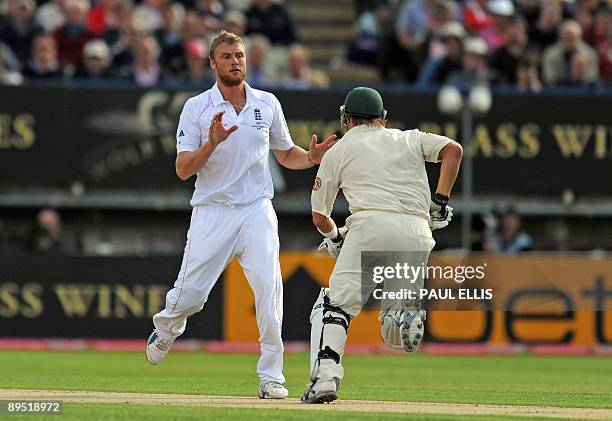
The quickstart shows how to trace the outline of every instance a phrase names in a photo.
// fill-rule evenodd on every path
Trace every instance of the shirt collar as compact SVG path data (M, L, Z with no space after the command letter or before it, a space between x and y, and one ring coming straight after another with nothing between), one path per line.
M227 102L223 97L222 93L221 93L217 83L215 83L212 88L211 93L212 104L216 107L225 102ZM245 86L246 96L246 100L245 107L250 104L257 100L261 100L261 99L257 92L253 89L245 82L243 82Z

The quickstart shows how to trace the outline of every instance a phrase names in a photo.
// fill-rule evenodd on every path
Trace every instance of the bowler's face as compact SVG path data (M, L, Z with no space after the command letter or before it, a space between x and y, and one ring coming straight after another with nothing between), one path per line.
M224 43L215 48L214 56L211 62L211 67L214 71L218 81L227 86L236 86L246 79L246 58L244 48L240 43L230 44Z

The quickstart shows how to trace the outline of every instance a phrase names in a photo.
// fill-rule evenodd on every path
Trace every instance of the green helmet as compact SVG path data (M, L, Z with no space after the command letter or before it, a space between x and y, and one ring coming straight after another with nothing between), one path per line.
M346 113L356 117L373 117L371 118L385 117L386 111L384 110L382 96L375 90L368 87L358 87L351 90L346 97L343 110Z

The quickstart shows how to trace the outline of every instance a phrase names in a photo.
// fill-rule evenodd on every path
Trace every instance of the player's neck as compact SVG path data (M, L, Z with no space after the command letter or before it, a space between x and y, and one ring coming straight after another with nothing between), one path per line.
M224 99L234 106L243 106L246 102L246 89L243 81L239 85L233 86L228 86L218 82L219 89Z

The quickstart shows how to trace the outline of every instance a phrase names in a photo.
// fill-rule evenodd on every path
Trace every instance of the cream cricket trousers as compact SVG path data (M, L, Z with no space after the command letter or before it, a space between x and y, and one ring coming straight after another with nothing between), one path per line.
M153 316L153 322L160 338L176 338L185 331L187 317L201 311L212 288L233 257L237 256L254 294L257 324L259 329L261 356L257 365L257 372L260 379L284 383L283 368L283 345L281 336L283 288L279 259L278 221L270 200L264 198L245 206L206 205L193 208L182 265L173 289L167 293L165 309Z
M331 276L329 287L330 304L339 307L354 318L361 310L363 290L362 280L361 251L401 251L422 252L418 254L426 265L430 253L435 244L428 221L413 215L400 214L380 211L360 211L347 218L346 225L349 230Z

